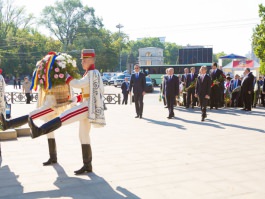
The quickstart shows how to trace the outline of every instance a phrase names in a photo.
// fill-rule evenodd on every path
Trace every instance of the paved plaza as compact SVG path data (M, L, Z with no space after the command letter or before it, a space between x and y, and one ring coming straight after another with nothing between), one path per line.
M231 108L223 108L219 110L208 110L208 117L204 123L200 121L200 108L188 109L181 107L175 107L175 119L167 120L168 112L158 99L158 87L154 93L146 95L144 101L144 110L143 119L134 119L135 113L134 105L107 105L106 118L107 126L103 128L92 128L91 135L93 159L92 163L94 172L78 176L74 175L74 171L82 167L81 146L78 135L78 122L62 127L56 131L56 136L58 156L58 163L51 166L42 167L42 162L48 160L48 145L46 136L33 139L28 136L23 136L16 139L1 142L2 154L0 161L0 198L11 199L57 198L92 199L183 199L265 199L265 108L258 107L251 112L244 112L239 109ZM12 104L12 117L21 116L35 109L36 104ZM35 122L40 125L41 121Z

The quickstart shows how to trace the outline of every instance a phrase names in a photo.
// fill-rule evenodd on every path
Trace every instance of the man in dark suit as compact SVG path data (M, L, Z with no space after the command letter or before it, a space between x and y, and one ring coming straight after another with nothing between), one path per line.
M211 78L206 74L207 70L207 68L206 66L202 66L200 70L201 70L201 74L198 78L197 80L195 92L195 96L199 98L200 105L201 107L202 114L201 118L202 117L201 121L204 121L207 116L206 112L206 108L208 103L209 97L210 99L211 85Z
M123 104L127 105L129 90L129 84L128 79L129 78L125 77L125 81L122 83L121 88L123 96L123 99L122 104Z
M233 92L234 90L235 89L240 86L241 86L241 79L240 81L239 76L237 73L234 78L234 79L231 80L229 89L230 89L231 94L232 92L231 103L231 107L238 107L238 105L240 93L239 91L237 92Z
M184 71L184 73L181 77L181 81L183 85L183 91L184 89L183 94L183 104L186 108L187 104L187 93L186 88L190 85L186 83L190 82L191 81L187 79L190 79L189 73L189 69L187 68L185 68Z
M249 68L246 68L244 72L244 76L245 75L242 81L241 91L243 102L243 109L241 110L247 111L251 111L252 99L252 94L254 91L254 84L253 86L254 79L254 75L251 73Z
M173 68L169 68L168 70L168 74L164 79L164 91L166 99L169 112L169 116L166 118L171 119L174 117L174 112L173 110L176 99L176 98L179 94L179 81L178 77L174 75L174 70Z
M133 87L133 90L135 104L136 114L137 114L135 118L142 118L143 108L143 98L145 94L146 79L144 73L140 72L140 67L137 63L134 67L134 69L135 73L131 75L129 90L131 96L131 91Z
M195 69L193 66L190 70L190 73L188 75L186 85L188 86L186 87L187 93L187 101L186 108L190 108L189 107L191 103L191 98L192 100L192 108L194 108L196 99L195 100L195 85L194 86L194 87L190 88L188 87L192 84L196 84L196 79L198 76L199 75L195 74Z
M219 109L217 108L222 104L220 104L222 96L224 92L224 85L223 87L224 81L218 81L220 80L223 73L220 69L217 68L217 64L215 61L212 65L212 69L210 74L212 83L212 85L215 81L216 85L215 83L211 88L210 101L210 109L214 109L212 108L215 107L215 109Z

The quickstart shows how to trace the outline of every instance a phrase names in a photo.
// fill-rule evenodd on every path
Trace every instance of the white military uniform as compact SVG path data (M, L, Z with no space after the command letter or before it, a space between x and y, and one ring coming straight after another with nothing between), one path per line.
M63 104L57 104L56 98L54 92L54 88L46 92L41 88L40 87L38 94L38 101L37 106L38 108L33 111L29 113L29 118L30 116L33 120L37 119L41 119L45 122L47 122L56 117L60 114L65 110L71 108L72 106L73 105L68 102ZM55 137L53 132L51 132L47 134L47 138L55 138ZM69 91L68 95L73 97L73 93L72 89L67 90ZM60 85L58 89L57 87L57 90L61 88Z
M0 112L4 114L2 115L6 115L5 109L6 109L5 94L5 86L6 86L4 78L0 73Z
M5 94L5 82L4 78L0 73L0 113L3 113L3 115L6 115L6 110L4 109L6 109ZM1 156L1 142L0 144L0 158Z
M103 83L98 70L88 70L80 80L74 79L70 81L70 87L82 89L82 97L83 99L81 103L70 109L63 112L60 116L61 121L63 125L69 124L76 121L79 121L79 136L81 144L90 144L90 139L89 132L90 134L91 122L96 127L100 127L105 125L104 109L103 105L103 99L104 88ZM102 102L102 103L96 105L92 99L96 98L97 96L102 99L97 101ZM93 111L97 115L93 119ZM93 94L92 90L97 90ZM90 106L90 111L89 109Z
M36 119L42 119L46 122L47 122L56 117L57 113L58 115L56 108L55 109L56 103L56 101L54 96L52 95L46 95L45 98L45 100L42 106L29 113L29 118L30 116L33 120ZM46 135L48 136L46 137L51 138L55 138L54 133L52 132Z
M66 111L60 115L62 125L70 124L71 123L79 120L79 137L81 144L90 144L90 138L89 134L90 132L91 124L88 119L87 114L88 116L88 100L90 93L88 76L88 72L83 77L82 79L78 80L74 79L70 82L70 86L74 88L77 88L82 89L82 103Z

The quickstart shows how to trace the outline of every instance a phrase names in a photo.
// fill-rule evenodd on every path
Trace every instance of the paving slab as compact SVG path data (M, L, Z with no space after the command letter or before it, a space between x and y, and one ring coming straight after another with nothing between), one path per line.
M265 168L265 108L258 107L247 113L235 108L223 108L219 110L208 110L208 117L205 122L200 122L200 108L188 109L181 107L175 107L175 119L170 120L166 119L168 112L158 100L158 91L146 95L144 101L144 110L143 119L134 119L135 113L134 105L107 105L106 118L107 126L103 128L91 128L91 142L93 157L93 173L78 176L74 175L74 170L79 169L82 165L81 147L78 134L78 123L73 123L56 130L56 136L58 156L58 164L44 167L41 163L48 159L48 145L46 136L33 139L29 136L19 137L15 140L1 141L2 157L0 161L0 198L63 198L120 199L125 198L140 199L174 199L178 198L185 199L265 199L265 182L264 184ZM35 104L26 105L14 104L12 108L12 117L20 116L27 111L35 110ZM38 126L43 121L37 121Z

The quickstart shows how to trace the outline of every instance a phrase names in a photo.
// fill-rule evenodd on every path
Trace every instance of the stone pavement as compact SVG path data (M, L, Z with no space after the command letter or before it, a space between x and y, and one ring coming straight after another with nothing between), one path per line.
M93 173L77 176L72 172L82 166L81 147L78 136L78 122L60 128L56 133L58 156L58 164L44 167L41 163L48 159L48 146L46 136L34 139L28 136L20 137L15 140L1 141L3 159L0 159L0 198L20 199L51 198L119 199L126 198L137 199L141 198L146 199L265 199L265 108L257 108L250 112L243 112L238 109L224 109L209 111L208 117L204 123L200 122L200 112L199 108L187 110L178 106L175 111L176 118L172 120L166 119L167 111L158 100L158 92L145 96L144 114L142 119L135 119L134 105L108 105L106 113L107 127L98 129L92 128L91 134L93 157ZM12 109L12 116L16 117L27 113L35 108L35 104L13 104ZM36 123L41 124L41 120Z

